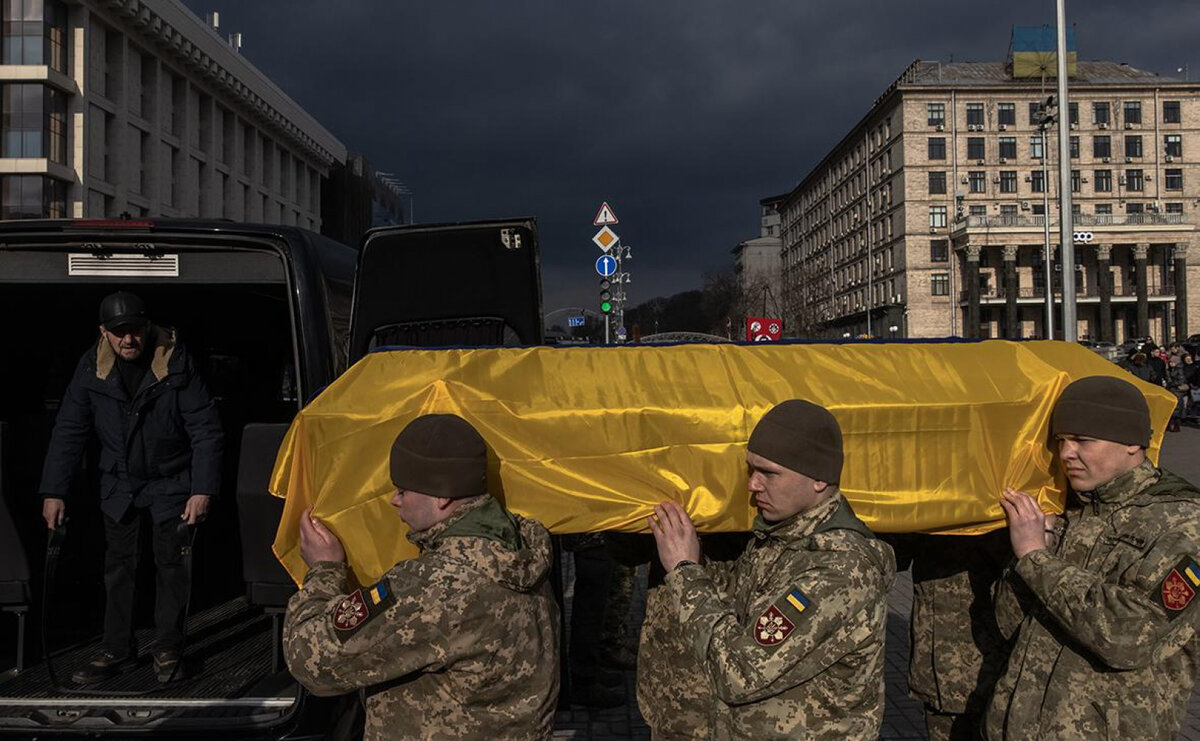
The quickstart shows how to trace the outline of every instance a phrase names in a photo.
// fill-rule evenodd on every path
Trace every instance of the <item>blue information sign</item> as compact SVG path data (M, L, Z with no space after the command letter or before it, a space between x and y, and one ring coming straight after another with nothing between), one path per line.
M617 261L613 256L606 254L599 257L596 261L595 265L597 273L604 277L612 276L616 271L617 267Z
M568 317L568 327L579 327L585 325L585 317L581 315L579 316L572 316Z

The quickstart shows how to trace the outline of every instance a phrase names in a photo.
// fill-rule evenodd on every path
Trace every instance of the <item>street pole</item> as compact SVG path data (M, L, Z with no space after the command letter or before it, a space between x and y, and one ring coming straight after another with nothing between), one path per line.
M1044 251L1044 283L1045 325L1045 339L1054 339L1054 296L1052 288L1052 272L1051 265L1052 255L1050 241L1049 181L1048 172L1048 162L1049 154L1046 130L1049 124L1049 118L1044 115L1041 123L1043 191ZM1059 113L1059 125L1062 126L1061 107Z
M1066 111L1066 121L1069 122L1069 105L1068 101L1065 0L1056 0L1057 12L1057 45L1058 97L1060 116L1059 126L1060 240L1061 250L1063 341L1075 342L1077 338L1073 237L1073 217L1071 205L1071 179L1069 149L1069 126L1063 124L1062 112Z

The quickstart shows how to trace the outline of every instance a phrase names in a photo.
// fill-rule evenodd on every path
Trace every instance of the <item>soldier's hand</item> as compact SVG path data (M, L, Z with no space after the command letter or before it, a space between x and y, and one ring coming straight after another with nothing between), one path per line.
M655 539L660 560L665 570L670 573L681 561L700 562L701 553L700 543L693 524L682 506L672 501L665 501L654 507L654 515L648 518L649 524Z
M1002 494L1001 504L1006 516L1013 552L1018 559L1033 551L1046 549L1046 516L1033 498L1026 494L1007 487Z
M1045 521L1045 547L1052 551L1056 549L1058 543L1057 524L1060 519L1059 515L1047 514Z
M345 551L339 539L322 523L312 516L312 507L308 507L302 514L300 522L300 545L301 555L306 564L311 567L318 562L345 562Z
M43 500L43 517L47 525L48 529L53 529L62 524L65 520L65 499L49 497Z
M179 517L189 525L194 525L203 521L207 513L210 498L208 495L196 494L192 494L186 502L184 512Z

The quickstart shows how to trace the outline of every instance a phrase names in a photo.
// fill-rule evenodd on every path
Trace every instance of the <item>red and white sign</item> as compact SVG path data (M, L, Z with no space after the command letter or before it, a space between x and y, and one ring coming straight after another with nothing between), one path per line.
M605 226L620 223L615 214L607 202L603 202L598 211L594 219L594 225L599 226Z
M759 342L780 341L782 331L782 319L759 317L748 317L746 321L746 341Z

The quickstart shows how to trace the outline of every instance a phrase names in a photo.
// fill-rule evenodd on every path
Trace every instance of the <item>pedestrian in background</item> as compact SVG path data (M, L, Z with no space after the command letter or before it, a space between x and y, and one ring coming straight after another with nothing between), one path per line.
M997 685L986 716L986 736L991 739L1174 739L1186 711L1200 654L1195 636L1200 622L1200 491L1181 478L1153 466L1144 455L1152 435L1146 398L1131 384L1116 378L1095 376L1074 381L1063 391L1052 412L1051 431L1058 447L1058 459L1072 491L1063 517L1049 523L1033 497L1009 489L1002 496L1015 561L997 590L997 619L1003 633L1016 638L1005 670Z

